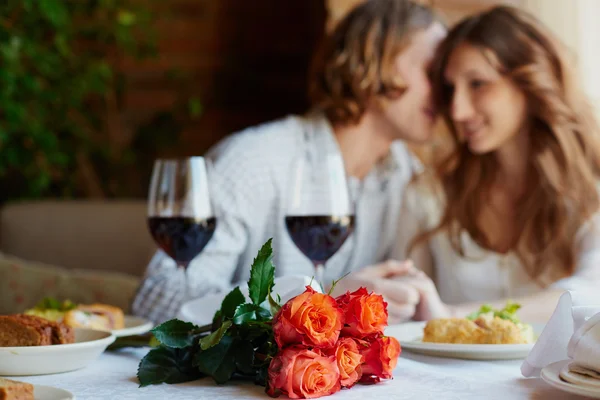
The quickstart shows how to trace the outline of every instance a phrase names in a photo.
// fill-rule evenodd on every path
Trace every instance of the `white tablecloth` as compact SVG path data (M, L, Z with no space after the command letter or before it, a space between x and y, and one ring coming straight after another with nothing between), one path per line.
M520 361L498 361L490 362L447 359L415 355L405 351L400 358L393 380L370 386L358 385L349 390L344 390L327 398L334 400L371 400L412 399L424 400L507 399L584 399L552 388L537 378L525 379L520 374ZM264 388L248 382L236 382L221 386L206 378L195 382L173 385L161 385L139 388L136 377L138 363L148 350L138 349L126 349L116 352L105 352L98 360L84 369L62 374L43 376L18 377L23 381L62 388L73 392L78 400L105 399L125 400L136 399L171 399L175 400L220 399L271 399L264 392Z

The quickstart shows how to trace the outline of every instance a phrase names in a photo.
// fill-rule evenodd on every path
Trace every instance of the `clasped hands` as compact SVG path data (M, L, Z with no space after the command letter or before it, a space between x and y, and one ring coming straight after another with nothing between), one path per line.
M378 264L367 267L350 274L338 282L332 293L336 296L348 291L353 291L362 286L367 289L383 296L388 305L389 323L397 323L410 320L424 321L435 318L444 318L452 316L452 309L441 300L434 283L424 272L417 269L410 260L404 261L389 260Z

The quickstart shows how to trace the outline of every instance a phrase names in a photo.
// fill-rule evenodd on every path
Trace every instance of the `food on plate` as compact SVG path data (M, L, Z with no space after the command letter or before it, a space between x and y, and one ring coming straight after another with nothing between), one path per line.
M74 343L75 339L73 329L63 323L51 321L37 316L20 314L6 315L0 316L0 347L27 346L42 346L46 345Z
M73 328L87 328L108 331L118 329L122 329L125 327L123 310L118 307L97 303L87 305L81 304L78 305L68 300L61 302L50 298L46 298L33 308L25 311L25 314L38 316L53 321L62 322Z
M34 386L28 383L11 380L0 377L0 400L34 400Z
M509 302L503 310L495 310L489 305L484 305L477 311L464 318L435 319L428 321L424 329L423 342L463 344L524 344L533 343L535 339L532 325L522 323L516 316L516 312L520 308L519 304Z
M65 313L64 320L65 323L73 327L86 327L94 329L104 330L123 329L124 327L124 313L120 308L103 304L92 304L90 305L80 305L76 308Z

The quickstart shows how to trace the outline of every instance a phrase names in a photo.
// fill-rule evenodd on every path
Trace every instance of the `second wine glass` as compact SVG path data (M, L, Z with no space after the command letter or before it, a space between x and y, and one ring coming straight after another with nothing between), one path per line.
M315 270L315 278L324 290L325 288L323 280L326 262L339 250L355 228L355 220L353 203L349 192L343 160L339 154L326 152L319 154L305 153L296 160L293 165L290 183L289 203L287 208L285 220L287 230L292 240L299 250L313 263Z

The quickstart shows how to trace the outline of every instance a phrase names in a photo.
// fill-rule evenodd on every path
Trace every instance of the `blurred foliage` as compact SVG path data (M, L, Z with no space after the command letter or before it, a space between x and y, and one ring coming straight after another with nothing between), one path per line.
M112 61L119 56L134 57L150 57L156 54L155 34L151 28L153 16L147 1L123 0L1 0L0 5L0 173L1 201L49 196L69 197L90 195L83 181L95 181L97 188L94 195L111 196L121 195L117 184L122 171L136 162L137 151L133 145L115 152L114 145L110 143L111 121L118 121L118 100L126 89L125 77L114 68ZM156 133L144 125L134 134L133 143L148 147ZM166 120L171 124L168 129L181 129L171 109L152 118ZM184 100L184 107L191 116L200 112L200 104L196 98ZM138 137L144 134L149 135L146 142ZM171 142L177 139L176 131L172 133Z

